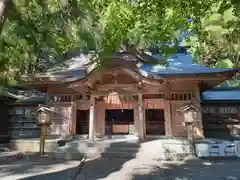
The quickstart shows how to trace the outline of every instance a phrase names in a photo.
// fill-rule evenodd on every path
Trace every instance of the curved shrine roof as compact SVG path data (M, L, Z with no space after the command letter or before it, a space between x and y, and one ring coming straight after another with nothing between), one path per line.
M162 76L173 75L184 75L201 74L214 73L225 72L235 70L231 68L211 68L197 64L193 64L193 62L192 58L189 54L185 53L177 53L173 55L169 55L168 59L167 60L167 66L160 65L144 64L141 65L140 68L141 71L156 75ZM151 55L157 59L161 60L163 58L159 55Z
M224 68L211 68L197 64L193 64L192 57L188 54L183 52L177 53L173 55L169 55L166 61L167 66L161 65L161 61L165 61L160 54L151 54L150 52L146 52L147 55L159 61L159 64L152 64L142 60L135 56L125 52L115 53L115 54L109 58L122 60L123 58L125 61L134 62L136 65L136 69L133 69L140 74L146 77L152 76L158 78L156 77L177 76L181 76L198 75L216 73L226 72L230 72L237 73L240 69ZM96 62L92 63L91 59L94 58L94 54L86 54L80 53L75 55L65 62L55 67L48 70L44 73L30 74L22 76L22 81L29 82L33 81L38 82L52 81L71 82L85 77L93 70L98 66Z

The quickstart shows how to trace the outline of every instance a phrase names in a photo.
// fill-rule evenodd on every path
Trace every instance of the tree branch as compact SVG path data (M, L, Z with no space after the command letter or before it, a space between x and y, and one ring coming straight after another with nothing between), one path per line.
M13 2L11 1L13 0L0 0L0 32L1 34L4 26L5 19L6 21L7 13L8 13L11 6Z

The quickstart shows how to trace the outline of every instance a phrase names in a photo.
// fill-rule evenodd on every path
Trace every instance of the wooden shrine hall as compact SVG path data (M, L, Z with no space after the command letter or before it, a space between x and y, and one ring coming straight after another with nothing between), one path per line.
M190 55L185 52L180 52L169 56L167 60L167 66L149 63L147 58L136 56L130 53L122 51L114 54L110 57L105 68L100 67L96 64L90 62L94 54L76 54L64 63L51 69L44 73L28 74L22 77L22 83L31 88L39 90L47 93L46 104L52 107L58 112L53 118L53 122L48 131L50 135L70 135L87 134L90 139L101 137L111 134L132 134L142 139L147 135L186 136L186 129L183 124L183 112L177 110L181 107L190 102L201 108L200 94L203 90L211 88L233 77L240 69L210 68L192 63L192 59ZM144 54L161 62L163 58L158 54L147 52ZM196 136L203 137L203 129L201 123L195 129ZM199 111L197 118L201 121L203 115Z

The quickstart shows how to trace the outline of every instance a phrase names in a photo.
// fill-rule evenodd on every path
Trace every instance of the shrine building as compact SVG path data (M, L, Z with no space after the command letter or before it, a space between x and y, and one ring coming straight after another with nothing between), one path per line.
M107 64L103 68L92 62L94 55L80 53L76 54L60 65L48 70L44 73L28 74L21 77L21 83L30 88L39 90L47 94L45 103L57 111L58 113L53 116L53 122L48 131L49 135L59 135L63 136L68 135L85 135L90 139L100 138L107 135L118 134L131 134L143 139L147 136L159 135L174 136L186 136L187 132L184 126L183 112L177 110L189 103L193 103L201 110L201 103L200 94L207 89L210 89L231 78L239 72L239 69L217 68L210 68L197 64L193 64L191 56L185 52L178 52L168 57L166 65L161 65L163 58L158 54L146 52L144 56L136 56L128 52L122 51L114 54L108 58ZM200 122L195 130L196 136L203 137L202 113L199 110L197 117ZM148 60L148 56L155 59L160 64L153 64Z

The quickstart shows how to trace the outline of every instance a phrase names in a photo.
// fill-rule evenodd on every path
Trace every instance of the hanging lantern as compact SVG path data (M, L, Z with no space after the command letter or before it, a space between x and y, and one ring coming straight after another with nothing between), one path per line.
M45 139L47 134L47 130L48 126L52 123L52 115L55 111L54 112L51 108L44 105L39 105L34 111L37 115L37 119L38 123L41 127L40 145L40 155L44 155Z
M188 104L180 108L179 110L183 112L184 114L184 123L185 125L189 125L199 123L198 112L200 111L198 107L191 103L192 104Z
M52 122L52 114L56 111L53 111L50 107L43 105L39 105L37 109L33 110L36 112L38 124L41 125L50 125Z

